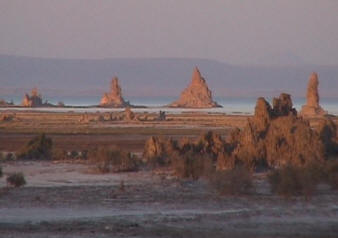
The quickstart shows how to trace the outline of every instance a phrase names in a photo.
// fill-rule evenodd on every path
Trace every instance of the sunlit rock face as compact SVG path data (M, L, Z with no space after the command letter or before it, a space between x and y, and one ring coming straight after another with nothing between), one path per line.
M171 107L194 108L205 108L222 107L214 101L213 102L212 93L208 87L205 80L201 75L200 71L196 66L195 68L192 75L192 80L190 84L181 94L180 98L176 101L170 104L169 106Z
M104 107L115 107L119 108L121 107L125 107L129 106L129 103L124 100L122 96L122 91L120 86L119 85L119 81L117 77L114 77L112 80L111 85L111 89L109 93L105 93L101 100L100 105Z
M272 168L284 166L290 164L301 166L317 161L323 161L326 157L326 153L328 146L333 148L330 144L335 136L331 136L334 132L331 133L331 127L325 127L330 133L324 133L313 130L307 120L297 116L297 112L293 107L290 95L283 93L278 98L274 98L273 103L273 107L263 98L258 98L255 109L255 113L253 117L249 119L247 124L243 130L236 130L226 143L230 145L228 151L224 155L219 157L217 163L218 169L226 169L231 168L237 164L243 164L251 168L268 167ZM324 142L323 137L329 142ZM330 136L321 136L322 134Z
M320 96L319 98L318 88L319 82L317 73L312 73L310 76L307 90L306 99L307 100L306 105L303 105L300 114L303 116L322 116L327 114L327 112L323 110L319 104Z
M38 92L37 88L35 88L31 91L31 95L27 94L25 94L25 95L22 102L22 106L27 107L40 107L44 105L42 99L42 97Z

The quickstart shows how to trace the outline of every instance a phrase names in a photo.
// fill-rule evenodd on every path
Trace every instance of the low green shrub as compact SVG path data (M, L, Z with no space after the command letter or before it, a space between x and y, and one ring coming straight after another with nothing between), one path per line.
M18 158L21 159L34 159L41 160L39 159L47 160L52 158L52 145L53 147L52 139L47 137L45 134L41 134L31 139L18 153Z
M93 151L89 154L90 160L95 166L97 171L101 173L118 172L126 172L135 171L139 168L136 159L128 152L124 151L119 148L113 146L111 147L101 147Z
M23 173L13 173L9 175L6 180L8 184L14 187L20 187L25 185L26 183L25 177L24 177Z
M219 194L224 195L239 195L250 194L254 190L254 186L253 181L252 172L245 167L241 166L238 166L230 170L217 171L209 177L211 186L217 190Z

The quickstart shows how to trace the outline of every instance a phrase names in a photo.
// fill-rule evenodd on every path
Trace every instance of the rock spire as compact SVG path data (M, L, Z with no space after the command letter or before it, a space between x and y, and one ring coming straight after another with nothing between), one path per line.
M172 107L198 108L203 108L222 107L214 101L213 102L212 93L208 87L205 80L201 75L200 70L196 67L195 66L192 76L192 80L190 84L181 94L180 98L176 101L170 104L169 106Z
M129 106L129 103L124 100L122 96L122 91L120 85L119 87L119 82L117 77L114 77L111 82L111 88L109 93L105 93L101 100L100 105L106 107L124 107Z
M38 93L38 89L37 88L33 88L31 92L31 95L27 94L25 94L25 95L22 102L22 106L27 107L40 107L44 105L42 100L42 96Z
M306 99L306 105L302 105L301 115L304 116L322 116L326 114L327 114L321 107L319 104L319 100L320 100L319 96L318 89L319 82L317 73L313 72L310 76L307 90Z

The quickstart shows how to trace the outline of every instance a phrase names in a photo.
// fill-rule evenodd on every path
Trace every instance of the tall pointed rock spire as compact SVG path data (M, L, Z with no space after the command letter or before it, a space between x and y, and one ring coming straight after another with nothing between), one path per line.
M318 87L319 85L318 74L314 72L310 75L307 91L306 98L306 105L302 105L301 115L306 116L322 116L326 114L327 114L321 107L319 103L320 97L319 98Z
M191 83L190 84L187 88L183 90L179 99L168 106L172 107L176 107L195 108L203 108L222 107L214 101L213 102L212 93L208 87L205 80L201 75L200 71L196 66L193 71Z
M122 91L120 86L119 85L119 81L117 77L114 77L111 82L111 88L109 93L105 93L101 100L100 105L106 107L124 107L129 106L129 103L124 100L122 96Z

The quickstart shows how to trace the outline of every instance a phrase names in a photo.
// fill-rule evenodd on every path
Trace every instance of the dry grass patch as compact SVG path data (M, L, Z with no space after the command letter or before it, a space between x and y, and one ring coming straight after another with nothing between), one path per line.
M44 160L48 160L52 158L52 150L53 144L52 139L48 137L44 134L42 134L33 138L18 152L17 157L20 159L29 159Z
M135 157L133 157L130 153L113 146L109 147L100 147L93 151L89 153L90 162L95 165L95 170L100 173L121 172L129 172L138 170L138 164Z
M254 186L253 181L252 172L246 168L241 166L238 166L230 170L217 171L210 176L210 182L211 186L217 190L220 195L245 195L249 194L254 191Z

